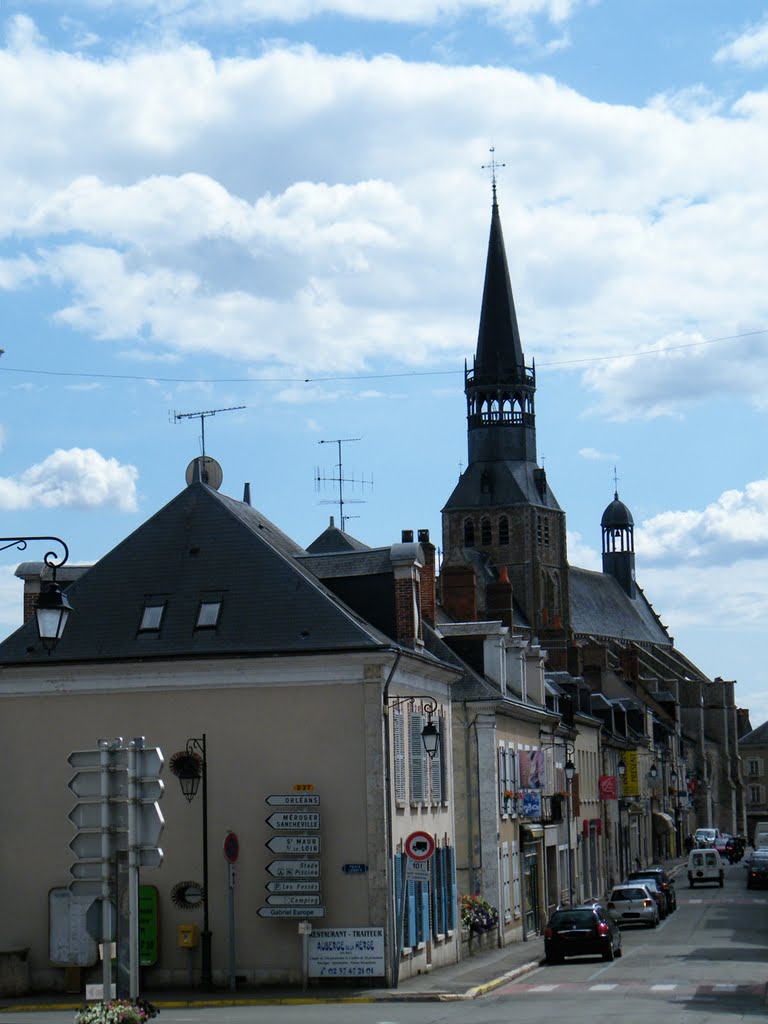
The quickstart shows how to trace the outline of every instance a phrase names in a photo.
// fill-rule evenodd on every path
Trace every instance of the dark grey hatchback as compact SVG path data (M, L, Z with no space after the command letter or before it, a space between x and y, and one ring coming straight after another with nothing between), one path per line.
M546 962L550 964L561 962L566 956L599 955L608 962L622 955L621 932L616 922L612 920L603 906L597 902L565 908L560 908L554 911L544 931L544 942Z

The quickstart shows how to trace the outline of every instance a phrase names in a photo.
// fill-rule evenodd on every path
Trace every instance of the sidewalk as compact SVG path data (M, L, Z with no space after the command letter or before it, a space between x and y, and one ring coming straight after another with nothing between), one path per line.
M452 1001L473 999L537 968L544 961L544 940L541 934L527 940L475 954L456 964L400 981L397 988L373 988L353 985L330 988L311 983L305 992L296 987L264 988L242 990L232 993L224 989L213 992L203 992L196 990L147 992L142 994L160 1008L180 1007L203 1008L209 1006L362 1002L423 1001ZM0 1000L0 1018L9 1011L52 1010L75 1010L85 1002L82 996L69 996L58 993ZM673 878L685 864L681 859L663 862L666 869Z

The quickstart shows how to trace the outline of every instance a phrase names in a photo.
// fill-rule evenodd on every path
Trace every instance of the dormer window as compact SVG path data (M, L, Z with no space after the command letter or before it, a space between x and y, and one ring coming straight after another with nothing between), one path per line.
M145 604L139 628L139 632L159 632L165 608L165 601L152 601Z
M216 627L218 623L221 607L221 600L204 600L200 602L195 629L211 629Z

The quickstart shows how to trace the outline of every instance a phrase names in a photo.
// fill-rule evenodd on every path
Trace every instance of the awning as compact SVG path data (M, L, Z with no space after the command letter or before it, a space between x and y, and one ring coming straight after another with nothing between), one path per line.
M521 826L521 831L524 840L538 840L543 838L544 834L544 827L540 824L526 824Z
M675 824L670 815L664 812L657 811L653 811L653 818L655 823L660 830L672 833L675 831Z

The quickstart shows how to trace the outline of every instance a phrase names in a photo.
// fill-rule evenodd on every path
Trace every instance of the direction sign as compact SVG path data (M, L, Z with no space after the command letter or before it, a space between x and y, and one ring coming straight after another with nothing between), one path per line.
M291 878L310 877L308 878L320 877L320 861L315 859L305 859L303 860L274 860L267 865L267 872L274 877Z
M92 860L102 860L102 834L101 830L78 832L69 844L69 848L79 859ZM128 841L127 831L114 831L109 833L110 837L110 851L127 849Z
M275 794L267 796L266 803L273 806L319 806L320 802L320 798L319 794L307 793L293 793L289 794Z
M102 861L100 857L88 860L80 860L73 863L70 868L70 874L77 880L87 880L96 882L99 887L102 876Z
M288 812L274 812L265 820L270 827L276 830L293 830L306 828L315 829L320 828L320 813L315 811L290 811Z
M101 829L102 803L99 799L92 802L81 802L75 805L68 816L69 821L78 829ZM127 828L128 822L128 806L126 802L119 802L109 801L109 823L118 828Z
M92 769L99 770L101 767L102 749L75 751L68 756L68 764L75 769ZM118 768L127 769L127 749L120 747L109 749L109 763Z
M139 845L146 847L157 846L164 827L164 818L160 809L155 802L138 804L138 831Z
M268 892L275 893L320 893L320 882L312 880L279 880L266 883L265 887Z
M68 888L72 895L85 902L91 901L96 899L101 896L102 885L100 880L90 879L76 879L70 883Z
M139 867L150 868L158 868L162 865L164 856L162 849L155 846L141 847L138 852L139 862Z
M68 783L68 787L78 798L94 800L102 798L102 772L97 770L86 770L77 772ZM126 799L128 779L126 771L106 772L107 780L108 796L112 798Z
M275 853L294 854L319 854L321 847L320 835L277 835L270 838L265 845L270 850Z
M257 915L264 918L325 918L326 908L321 906L284 907L268 906L257 908Z
M424 831L414 831L406 838L404 846L407 856L414 860L420 861L427 860L433 856L435 849L435 845L434 838L428 833Z
M320 904L320 894L315 895L303 893L290 894L288 893L272 894L265 899L268 905L275 906L316 906Z

